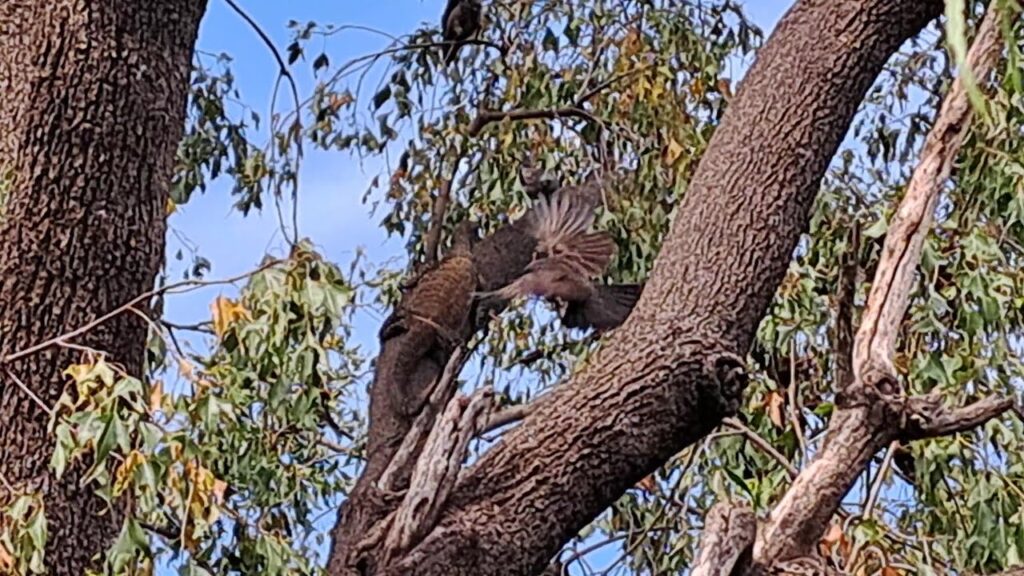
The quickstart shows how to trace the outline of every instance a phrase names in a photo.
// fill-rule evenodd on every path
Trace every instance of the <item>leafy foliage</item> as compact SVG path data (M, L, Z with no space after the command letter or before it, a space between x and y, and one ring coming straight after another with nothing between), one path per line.
M173 392L157 377L141 381L89 351L84 362L67 369L74 386L55 406L54 429L57 445L51 465L59 476L71 460L88 455L93 463L83 482L90 483L109 501L127 497L130 507L119 539L107 555L105 573L148 573L161 549L187 553L181 569L190 574L312 573L317 535L313 533L313 517L347 487L350 477L342 469L358 455L358 447L325 440L325 418L343 415L344 426L336 432L354 439L359 420L340 403L363 363L360 354L344 344L349 332L343 323L355 304L356 289L337 267L324 261L307 246L299 246L287 261L268 261L251 276L237 300L219 296L213 301L210 334L213 343L207 354L185 354L174 348L152 345L154 361L166 359L177 369L176 381L187 387ZM154 363L154 375L167 373Z

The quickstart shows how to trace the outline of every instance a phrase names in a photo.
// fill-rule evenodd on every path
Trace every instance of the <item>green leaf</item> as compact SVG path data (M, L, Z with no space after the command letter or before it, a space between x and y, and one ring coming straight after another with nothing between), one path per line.
M372 101L374 111L378 110L391 98L392 92L390 85L386 85L374 95Z

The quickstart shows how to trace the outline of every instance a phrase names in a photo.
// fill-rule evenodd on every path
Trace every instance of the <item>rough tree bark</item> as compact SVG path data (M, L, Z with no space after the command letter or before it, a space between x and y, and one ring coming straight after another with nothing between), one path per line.
M739 357L745 353L787 267L800 233L806 229L810 208L821 179L863 96L891 54L941 12L942 1L880 0L801 0L786 14L758 56L714 136L674 220L645 291L628 322L611 336L592 363L568 382L558 387L461 478L432 532L395 563L365 572L341 559L356 542L338 540L339 533L366 533L372 524L336 530L330 574L525 575L540 573L560 547L626 490L681 449L705 435L737 408L744 383Z
M42 490L50 529L45 560L51 574L80 576L117 533L119 514L104 513L105 506L90 487L78 488L81 466L71 469L61 481L55 481L48 468L53 439L47 434L47 413L18 383L22 383L47 405L53 405L64 388L63 370L81 355L60 346L5 362L7 356L78 327L151 288L163 261L166 204L176 148L183 133L191 56L206 0L161 0L147 3L128 0L5 0L0 3L0 146L0 166L13 169L14 179L0 235L0 473L17 490ZM103 351L132 374L142 373L146 324L133 314L125 314L93 330L77 343Z

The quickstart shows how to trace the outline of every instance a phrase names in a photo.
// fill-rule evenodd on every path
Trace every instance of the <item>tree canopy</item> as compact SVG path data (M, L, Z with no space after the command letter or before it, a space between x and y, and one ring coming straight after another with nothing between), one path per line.
M737 263L737 268L764 268L762 289L775 291L742 364L744 388L734 417L729 407L691 437L660 439L658 446L682 448L622 494L609 479L614 502L577 533L558 539L557 565L568 574L677 574L692 570L715 503L742 503L767 519L823 449L850 373L851 337L865 310L890 226L985 14L998 10L999 54L992 71L968 86L974 114L937 203L915 272L892 363L906 396L938 393L946 406L963 406L995 395L1016 397L1024 375L1024 89L1020 8L1013 1L947 2L944 18L890 11L887 18L928 22L920 32L909 22L888 38L850 38L849 43L893 43L896 53L859 52L886 64L864 83L850 129L835 127L845 104L810 99L786 109L745 107L721 146L760 171L778 157L778 175L787 178L822 156L829 165L818 181L794 183L816 194L809 211L770 203L784 194L694 178L713 138L743 90L789 90L809 75L841 94L843 75L867 74L867 64L821 58L811 69L765 69L748 81L740 68L761 57L764 36L735 1L504 1L485 2L483 31L446 67L438 21L410 31L384 31L379 52L341 62L331 54L360 23L290 22L293 43L278 47L267 39L268 65L281 68L269 113L238 91L231 56L192 52L185 130L177 149L166 207L172 234L178 211L216 182L228 181L239 218L260 210L277 214L288 254L269 254L257 268L234 278L212 278L202 251L171 252L151 290L91 314L74 333L55 333L14 350L0 346L0 367L54 347L73 353L61 395L31 395L51 440L47 474L79 482L112 506L119 530L95 570L112 574L309 574L324 570L331 535L323 523L348 499L368 462L368 387L384 361L354 342L354 315L370 309L384 318L403 298L402 282L430 267L448 249L456 224L472 219L484 237L520 217L534 202L519 170L531 163L562 185L580 185L593 173L604 182L594 227L611 233L618 250L602 282L646 282L663 262L658 255L696 215L679 215L699 193L709 211L728 212L737 230L765 224L752 211L778 209L768 224L800 235L786 262ZM850 574L987 574L1024 565L1024 425L1011 409L957 434L888 439L869 454L812 550ZM633 377L627 346L612 335L567 329L547 302L514 302L464 342L459 398L491 386L495 419L474 433L452 506L471 510L467 495L489 494L487 467L501 462L522 418L566 384ZM365 190L337 190L407 248L406 262L371 262L359 250L347 261L329 261L298 227L295 210L318 211L303 201L302 160L311 153L387 161ZM59 542L44 492L0 477L6 487L0 535L0 567L20 574L43 573ZM145 322L145 362L140 368L76 338L122 316ZM160 315L165 301L213 286L226 290L211 301L209 319L186 326ZM708 272L677 260L652 289L667 313L700 310L701 301L678 307L668 286L672 272ZM815 152L787 148L772 121L803 118ZM741 328L697 325L680 318L674 350L687 346L686 329L709 331L731 346ZM824 2L800 1L773 34L795 33ZM16 175L0 172L0 230L13 227L4 207ZM0 374L6 394L32 393L7 371ZM736 298L707 308L734 306L737 325L754 306ZM262 27L231 0L241 27ZM566 446L601 452L583 436L565 440ZM705 237L703 247L735 240ZM692 369L681 360L663 371ZM769 139L743 143L741 133Z

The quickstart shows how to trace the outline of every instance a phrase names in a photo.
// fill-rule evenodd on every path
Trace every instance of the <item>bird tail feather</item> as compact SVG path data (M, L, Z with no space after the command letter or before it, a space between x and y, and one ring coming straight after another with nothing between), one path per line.
M562 317L562 321L565 326L571 328L595 328L599 330L608 330L620 326L630 315L643 289L643 284L620 284L616 285L597 285L595 295L583 302L571 302Z

